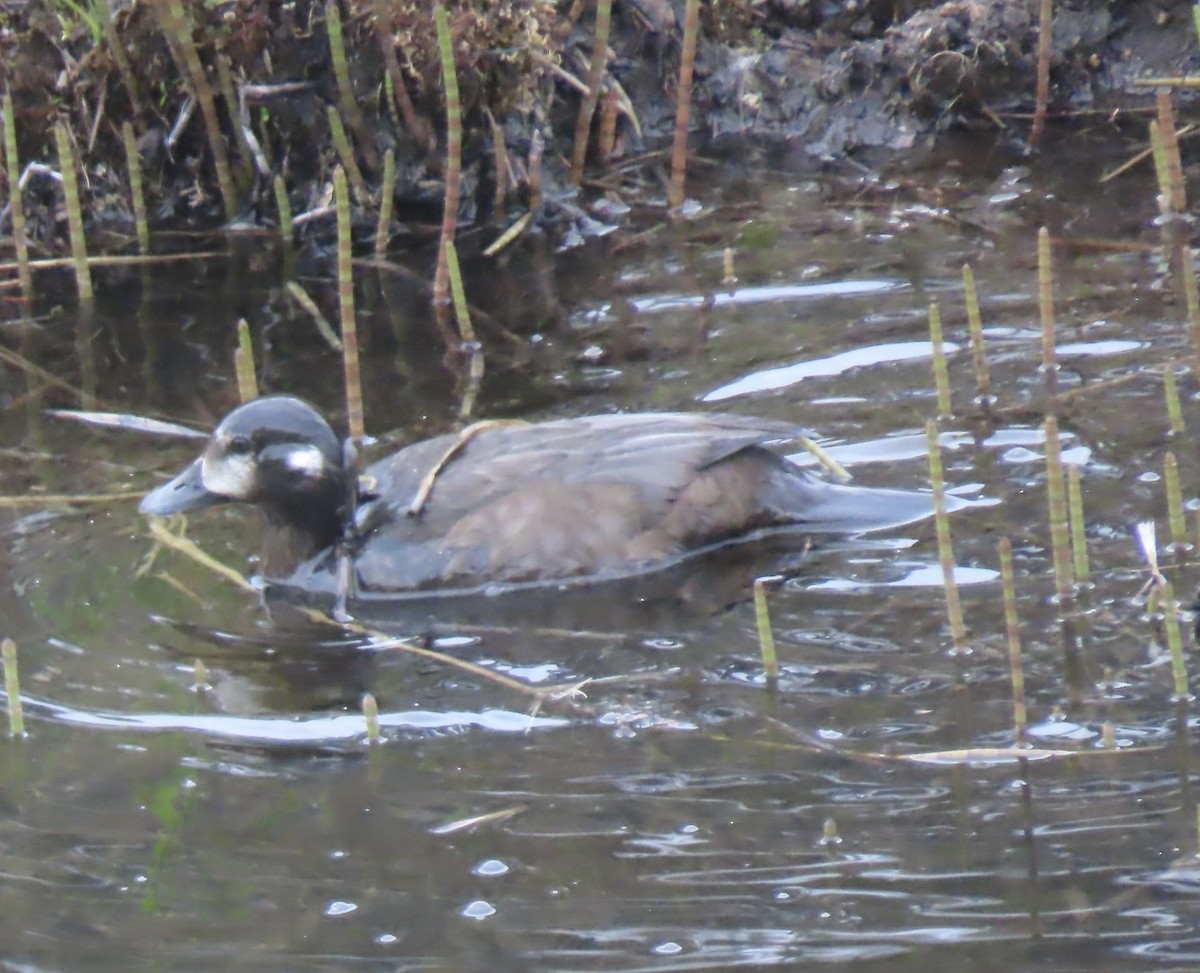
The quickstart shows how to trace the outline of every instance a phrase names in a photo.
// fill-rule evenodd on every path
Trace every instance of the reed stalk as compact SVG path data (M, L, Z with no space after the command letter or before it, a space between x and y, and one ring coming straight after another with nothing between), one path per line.
M20 167L15 125L14 107L10 91L5 91L3 98L3 127L5 154L6 176L9 192L13 238L20 288L26 299L32 297L33 289L23 197L20 187Z
M378 702L372 693L363 693L361 704L366 726L366 742L370 745L375 745L382 742L382 736L380 731Z
M1167 451L1164 458L1164 477L1168 522L1172 543L1178 547L1187 547L1187 531L1183 505L1178 463L1174 452Z
M684 28L681 49L680 72L676 95L676 114L672 156L671 178L668 195L668 205L672 211L680 211L685 199L685 188L688 134L696 48L699 29L699 0L687 0L685 8Z
M437 265L435 271L432 300L439 327L450 341L449 310L451 299L449 287L448 245L455 240L460 199L462 136L461 105L449 23L446 10L439 1L434 8L435 23L444 85L447 123L446 136L445 196Z
M349 435L356 440L363 438L365 433L359 352L357 335L352 262L352 235L349 191L344 170L337 166L334 171L335 200L337 212L337 267L342 349Z
M1161 608L1163 615L1163 628L1171 662L1175 701L1186 701L1192 698L1189 689L1187 671L1182 646L1182 638L1179 625L1179 604L1175 599L1173 588L1170 582L1164 581L1161 587L1162 591Z
M1068 509L1071 534L1071 546L1075 583L1086 584L1090 579L1090 566L1087 545L1082 492L1082 478L1078 464L1071 463L1067 466Z
M998 543L998 547L1012 692L1014 731L1015 739L1018 744L1025 743L1027 720L1027 708L1018 612L1016 601L1011 539L1003 536Z
M327 109L327 117L332 140L342 168L348 174L349 184L353 187L355 199L364 207L370 203L370 194L344 126L338 109L331 105Z
M312 318L321 336L325 339L332 349L340 354L344 348L342 342L324 315L321 310L300 284L295 281L288 281L285 286L288 292Z
M1193 351L1193 366L1200 373L1200 287L1198 287L1194 253L1187 239L1180 241L1177 246L1179 257L1180 273L1184 295L1188 329Z
M972 354L973 367L980 404L986 408L992 400L989 369L987 363L982 321L975 278L971 264L964 263L962 269L965 303Z
M1169 422L1169 432L1171 436L1181 436L1186 429L1174 368L1168 364L1163 373L1164 398Z
M131 203L139 252L144 255L150 252L150 240L140 158L132 125L127 121L122 124L122 137L129 175Z
M55 126L55 137L66 205L73 264L80 300L84 305L93 301L94 293L88 259L77 171L77 165L66 124L60 123Z
M766 596L766 584L769 579L757 577L753 584L753 598L760 651L765 677L769 685L777 683L779 675L779 665Z
M25 737L25 731L22 702L20 692L16 643L10 638L4 638L0 645L0 654L3 660L10 734L14 738Z
M571 183L578 186L582 183L591 128L600 94L605 68L611 19L611 0L597 0L593 45L587 80L587 90L582 99L575 129L573 151L569 177Z
M350 78L340 11L337 0L328 0L325 7L326 25L340 109L354 133L369 169L378 170L378 156L373 137L358 106Z
M540 131L535 131L530 140L530 147L527 162L527 187L529 202L529 211L534 214L538 213L543 203L542 182L542 160L545 146L544 139Z
M235 368L240 400L243 404L259 397L252 340L247 321L243 317L236 325L238 344L234 354Z
M1074 582L1070 545L1067 505L1064 487L1064 476L1059 429L1056 417L1050 414L1045 420L1047 495L1052 552L1057 594L1062 605L1066 606L1071 599Z
M390 238L391 224L394 205L394 198L396 171L394 150L390 148L385 152L383 177L380 193L380 209L375 238L375 253L379 256L385 255Z
M1043 132L1048 105L1049 94L1052 29L1052 0L1040 0L1039 7L1037 55L1036 60L1035 110L1029 138L1029 149L1036 148Z
M231 221L237 216L237 198L231 172L226 144L220 128L213 91L202 64L192 34L192 27L183 0L162 0L155 6L164 29L173 43L171 48L183 62L182 67L189 77L193 91L202 112L226 219Z
M969 652L966 629L955 574L955 565L950 525L946 504L944 475L936 422L930 419L926 424L928 459L933 500L939 562L941 567L948 620L951 628L954 654L964 654Z
M939 417L950 417L953 413L950 384L944 346L942 325L939 305L934 301L929 307L928 315L932 352L932 365L936 391L937 407Z
M487 115L492 137L494 158L495 182L493 205L493 222L502 226L505 216L508 186L511 175L511 170L503 128L496 121L489 111Z
M276 175L273 180L273 187L278 216L281 239L286 257L294 248L294 232L293 213L285 182L281 175Z
M597 135L597 156L602 162L607 164L611 161L616 149L617 129L620 112L620 101L617 89L610 85L606 90L601 109L600 123Z
M194 660L193 669L193 689L197 692L206 692L212 688L208 671L202 659L198 657Z
M446 256L449 281L456 321L461 342L468 344L476 344L477 340L470 317L470 312L465 293L456 247L453 241L448 241Z
M1050 236L1047 228L1043 226L1038 230L1037 255L1038 277L1038 299L1042 341L1042 368L1044 375L1045 389L1048 402L1052 402L1057 393L1057 367L1055 345L1055 325L1053 303L1053 277Z
M1167 197L1171 213L1178 215L1185 213L1187 208L1186 195L1171 92L1165 88L1159 88L1156 92L1156 113L1165 164L1165 168Z
M1152 159L1154 166L1159 193L1159 211L1165 213L1169 211L1170 203L1170 182L1166 154L1160 125L1155 119L1149 123L1149 137Z

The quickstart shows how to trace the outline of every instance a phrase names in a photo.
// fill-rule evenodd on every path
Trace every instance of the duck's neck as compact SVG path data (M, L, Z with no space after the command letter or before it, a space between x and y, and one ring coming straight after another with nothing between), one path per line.
M345 517L344 506L344 492L340 477L322 484L304 497L286 505L273 504L264 506L267 520L267 529L263 547L262 574L269 579L283 579L289 576L302 564L323 551L332 548L342 536Z

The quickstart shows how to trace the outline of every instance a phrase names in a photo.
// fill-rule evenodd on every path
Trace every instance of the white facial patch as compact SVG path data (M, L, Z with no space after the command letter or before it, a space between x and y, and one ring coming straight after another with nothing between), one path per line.
M313 444L295 446L287 451L283 459L284 465L291 470L307 477L321 477L326 467L326 461L320 449Z
M232 455L226 454L213 457L211 449L204 455L201 468L203 486L212 493L234 499L247 499L253 495L256 480L255 459L251 453Z

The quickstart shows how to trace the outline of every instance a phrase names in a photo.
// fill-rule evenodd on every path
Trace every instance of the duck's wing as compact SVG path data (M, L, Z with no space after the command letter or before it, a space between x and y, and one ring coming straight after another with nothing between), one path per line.
M727 415L654 414L603 416L488 429L461 441L454 434L414 445L367 470L379 497L361 511L365 539L356 559L363 585L378 589L516 582L620 573L656 567L695 549L734 539L755 530L811 521L817 530L863 529L861 523L839 528L836 521L861 516L834 486L804 472L766 447L803 434L791 425ZM433 470L432 486L415 516L406 511L427 486Z

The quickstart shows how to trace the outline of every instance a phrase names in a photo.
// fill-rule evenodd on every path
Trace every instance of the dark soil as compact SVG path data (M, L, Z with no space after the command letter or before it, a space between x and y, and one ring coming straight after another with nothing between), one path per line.
M1027 136L1034 101L1037 35L1037 0L736 0L703 5L692 116L693 144L721 136L750 135L784 138L817 163L921 151L952 125L1003 127L1019 142ZM283 178L294 211L301 214L326 202L336 157L327 113L332 106L349 131L371 198L358 200L365 227L375 220L384 151L392 149L397 161L395 234L427 229L441 217L445 106L433 22L427 0L346 0L341 8L355 110L340 102L327 29L327 7L310 1L240 0L213 4L186 0L184 7L231 160L238 224L267 228L277 223L272 181ZM39 160L56 170L52 126L67 123L85 172L86 207L96 248L129 246L128 176L120 129L129 122L137 139L153 223L160 227L227 225L202 111L186 112L194 92L180 45L166 38L165 0L133 0L108 19L106 4L8 0L2 10L0 78L14 101L21 163ZM464 110L462 222L510 222L536 202L541 222L584 219L565 190L581 94L571 79L586 79L595 13L585 0L450 0L449 11ZM1182 74L1198 66L1190 3L1173 0L1055 0L1050 117L1109 117L1145 103L1148 93L1133 84L1138 77ZM611 158L592 160L589 187L646 199L646 167L629 161L664 143L674 122L683 0L615 0L606 79L614 105L622 104ZM55 184L46 173L27 180L24 197L35 245L45 254L66 249ZM315 220L300 231L303 242L327 238L330 222ZM412 112L384 86L387 74L400 79ZM496 191L500 139L506 156L503 199ZM232 106L222 98L221 68L235 94ZM120 230L101 243L100 229Z

